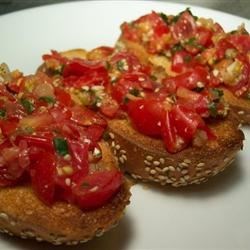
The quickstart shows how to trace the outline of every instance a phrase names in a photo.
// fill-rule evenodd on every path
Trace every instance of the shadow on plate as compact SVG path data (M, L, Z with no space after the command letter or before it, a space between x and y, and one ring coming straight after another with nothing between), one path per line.
M16 237L10 237L7 235L0 235L0 240L5 241L4 244L9 247L6 249L15 250L13 249L24 250L54 250L54 249L61 250L98 250L103 249L114 250L118 250L116 249L122 250L126 249L129 242L133 234L132 224L130 218L126 215L120 222L118 226L105 233L102 237L97 237L90 241L86 243L81 244L74 246L55 246L48 243L42 242L39 243L33 240L23 240Z
M234 189L238 184L242 182L245 176L244 173L244 169L240 166L242 165L239 158L236 158L235 161L222 172L215 176L210 178L206 183L196 184L184 187L180 187L176 188L169 186L160 186L156 184L147 184L149 183L144 184L145 188L156 192L160 192L169 195L176 195L193 198L195 197L202 198L208 198L212 196L223 194L226 192L230 192L230 190Z

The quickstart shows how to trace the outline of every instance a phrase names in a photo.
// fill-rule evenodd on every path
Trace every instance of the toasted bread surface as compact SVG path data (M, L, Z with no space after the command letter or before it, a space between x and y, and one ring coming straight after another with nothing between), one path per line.
M118 193L108 203L97 209L89 211L83 211L74 205L63 202L57 202L50 206L46 205L38 199L29 185L4 188L0 188L0 227L2 232L16 235L25 238L33 238L39 241L47 241L56 245L62 244L73 245L85 242L91 239L95 236L99 236L117 224L124 213L124 209L129 203L130 194L129 189L129 183L125 181ZM103 159L99 162L97 167L102 169L113 168L117 163L106 143L100 143L103 153Z
M162 140L149 137L141 134L135 130L128 120L109 120L109 142L114 153L117 157L121 166L135 178L140 180L156 182L163 185L170 184L177 187L195 183L198 184L205 181L210 177L215 175L224 170L233 160L237 152L242 149L244 136L242 132L237 128L237 124L232 119L224 119L220 121L210 122L209 126L218 139L214 140L208 140L206 144L200 147L195 147L191 145L182 151L175 154L168 153L165 148Z

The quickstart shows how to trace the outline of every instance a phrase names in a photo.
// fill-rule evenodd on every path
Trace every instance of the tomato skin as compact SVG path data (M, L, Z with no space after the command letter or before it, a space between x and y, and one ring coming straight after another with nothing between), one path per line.
M72 100L70 94L66 92L61 88L57 88L59 87L55 88L55 93L57 101L62 105L69 106L73 105L72 104Z
M189 53L183 50L175 53L172 60L172 70L178 73L181 73L186 70L192 65L191 61L192 59L192 55Z
M106 68L105 67L104 63L100 62L91 61L87 61L79 59L74 59L70 61L65 65L65 66L62 73L64 84L67 86L73 86L78 88L84 86L105 85L107 85L108 81L108 73Z
M103 205L109 201L118 191L121 185L123 180L121 171L115 170L111 170L109 171L105 170L100 172L95 172L85 177L78 181L77 185L73 189L73 193L75 197L75 202L81 209L85 210L89 210L94 209Z
M164 114L164 108L162 102L158 101L154 99L140 99L133 101L129 102L128 107L128 112L129 116L132 121L132 122L138 131L146 135L159 137L161 134L161 121Z
M5 136L9 136L16 131L19 122L18 119L11 119L7 120L4 120L6 121L0 120L0 127L2 131L2 134Z
M72 115L71 120L75 122L77 124L81 126L89 126L95 124L101 126L105 128L107 125L107 124L106 120L96 113L82 106L73 106L71 109Z
M206 85L208 82L208 72L205 67L197 66L194 69L174 77L170 77L163 80L163 83L166 87L167 88L171 89L172 91L176 91L176 88L179 87L184 87L188 89L194 89L198 87L197 83L201 82L202 84Z
M45 204L50 205L52 204L54 200L55 188L55 179L56 169L55 158L53 154L46 152L43 151L40 155L40 160L37 161L32 163L30 172L32 184L33 189L34 189L38 196Z
M110 118L114 118L117 113L119 109L119 106L116 100L115 100L110 97L106 97L102 102L102 104L100 108L100 112L106 116L106 117Z
M250 36L247 34L233 34L235 35L230 35L227 39L227 41L231 43L239 52L245 54L249 52L250 50Z
M175 24L172 25L171 28L170 27L173 37L178 41L182 41L183 39L187 39L195 36L196 30L197 29L195 21L193 17L188 11L184 11L180 16Z

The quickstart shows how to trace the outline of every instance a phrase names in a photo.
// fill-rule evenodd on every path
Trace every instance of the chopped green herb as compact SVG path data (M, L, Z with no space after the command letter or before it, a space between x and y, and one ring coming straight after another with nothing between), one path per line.
M218 114L217 108L215 102L210 102L208 106L209 111L211 116L214 117L216 117Z
M212 88L211 90L213 101L217 101L218 102L223 95L223 91L220 89L216 88Z
M46 102L50 104L54 104L56 101L53 97L49 96L43 96L38 99L40 100Z
M121 60L117 62L116 65L118 70L120 71L124 71L125 64L124 60Z
M24 108L27 113L29 114L33 112L35 108L31 101L27 100L29 99L21 98L20 103L21 101L21 104Z
M135 96L139 96L140 95L140 91L136 88L133 88L129 90L129 93Z
M204 89L204 87L197 87L193 89L193 91L198 92L202 92Z
M168 25L170 24L170 23L166 14L162 13L159 14L163 21Z
M0 119L2 119L6 117L6 109L1 108L0 111Z
M194 37L192 37L190 38L184 42L184 45L188 45L202 50L203 48L204 50L204 46L202 46L202 45L198 43L197 39Z
M62 138L57 137L53 139L53 143L56 151L59 155L64 156L69 153L67 141L66 140Z
M130 100L128 97L125 97L123 100L124 105L125 104L128 104Z
M179 43L175 44L171 49L172 53L174 53L178 51L182 51L183 50L183 46Z
M108 131L105 131L103 134L102 138L106 141L107 141L111 138Z

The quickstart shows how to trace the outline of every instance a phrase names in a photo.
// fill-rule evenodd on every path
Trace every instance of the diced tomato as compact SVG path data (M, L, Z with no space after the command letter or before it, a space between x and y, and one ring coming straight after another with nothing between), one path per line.
M138 42L139 40L139 33L138 35L137 30L132 24L125 22L121 25L121 27L122 37L127 40L134 41L134 42Z
M179 151L184 148L185 145L183 139L178 136L175 128L173 125L173 123L170 112L168 111L167 110L164 114L162 121L161 132L164 143L168 152L173 153L175 153Z
M18 144L22 141L25 141L29 147L36 147L44 149L51 151L53 150L52 137L39 136L35 135L18 135L15 140L16 144Z
M193 17L188 11L183 11L185 12L181 13L176 23L171 26L171 31L174 38L178 41L182 41L183 39L187 39L195 36L197 28L195 21Z
M79 180L76 185L73 189L73 193L76 198L76 204L82 209L87 210L94 209L103 205L107 202L116 194L120 187L122 183L123 178L121 172L117 170L106 171L96 172L89 175Z
M171 115L173 118L174 127L176 128L177 134L183 138L186 142L190 142L195 134L198 128L205 126L204 122L200 116L193 110L183 105L175 105L171 111Z
M108 81L108 75L107 70L104 64L105 63L100 62L83 60L79 59L73 59L67 63L63 69L63 73L62 74L64 78L64 84L68 86L80 87L84 86L103 85L107 85Z
M57 101L62 105L69 106L71 106L72 102L72 100L70 94L66 92L66 91L61 88L57 88L59 87L55 88L55 93Z
M163 80L163 84L168 88L173 90L177 88L178 87L184 87L190 89L192 89L199 88L201 84L204 87L208 82L208 72L206 68L200 66L196 66L194 69L174 77L170 77Z
M183 50L175 53L172 60L172 70L178 73L181 73L189 68L194 66L193 63L193 56L189 53Z
M105 129L102 127L98 125L93 125L88 127L86 133L87 131L87 138L91 141L89 149L92 150L100 140L101 139Z
M18 119L13 119L9 120L0 120L0 127L2 131L2 134L5 136L9 136L16 131L19 122Z
M250 35L246 34L234 34L225 39L229 42L241 53L245 54L249 52L250 50Z
M50 112L50 113L53 118L53 119L56 123L60 123L66 121L66 120L70 120L72 116L72 114L71 110L63 106L59 106L51 108L49 112Z
M106 117L110 118L114 118L118 111L119 107L118 103L117 102L117 101L112 98L108 96L102 100L102 103L100 109L101 113L105 115Z
M30 173L32 182L32 186L35 191L37 194L39 199L40 199L46 204L50 205L54 202L55 184L56 164L54 155L48 152L43 151L40 155L40 159L32 164L31 167Z
M81 178L86 176L89 172L88 153L89 147L89 143L87 142L82 143L82 142L72 140L68 140L68 142L71 158L72 156L72 165L75 171L74 176L71 177L72 181L76 181Z
M146 135L153 136L160 136L161 132L161 124L162 118L164 114L164 108L163 103L157 100L153 99L140 99L133 101L129 102L128 107L128 112L130 119L131 117L132 122L138 131Z
M211 39L212 37L212 33L213 35L212 31L204 27L200 26L201 27L197 27L197 31L196 35L197 41L198 44L204 46L202 47L207 47L211 45L212 41Z
M107 125L107 123L104 118L103 118L99 115L93 111L84 107L85 106L75 106L71 108L72 115L71 120L75 122L79 125L82 126L98 125L104 127L108 126Z

